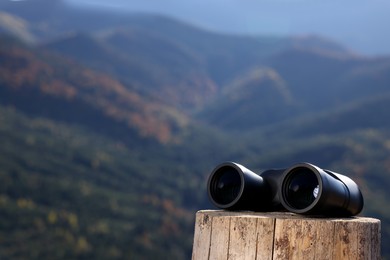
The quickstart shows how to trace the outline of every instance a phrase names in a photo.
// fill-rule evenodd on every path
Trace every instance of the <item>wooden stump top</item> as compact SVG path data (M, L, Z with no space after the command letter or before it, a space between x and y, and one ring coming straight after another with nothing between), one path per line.
M368 259L380 259L380 221L376 219L363 217L339 218L330 218L310 217L287 212L264 213L246 212L236 212L217 210L203 210L197 212L196 217L194 240L192 256L192 260L199 260L208 259L212 260L253 259L259 260L266 259L287 259L308 260L319 259L330 260L349 259L353 260Z

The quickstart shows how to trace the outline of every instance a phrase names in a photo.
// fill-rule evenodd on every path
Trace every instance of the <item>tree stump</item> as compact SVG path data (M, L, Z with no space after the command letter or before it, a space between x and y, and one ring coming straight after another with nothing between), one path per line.
M192 260L202 260L206 259L213 260L254 259L258 260L269 259L277 259L284 260L288 259L307 260L319 259L330 260L350 259L352 260L371 259L375 260L380 259L380 221L376 219L363 217L339 218L324 218L299 215L287 212L267 213L243 212L235 212L216 210L203 210L197 212L192 256Z

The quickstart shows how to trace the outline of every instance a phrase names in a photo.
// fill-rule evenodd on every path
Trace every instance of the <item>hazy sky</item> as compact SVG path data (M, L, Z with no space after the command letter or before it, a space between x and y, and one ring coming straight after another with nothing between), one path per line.
M124 10L154 12L168 15L211 30L233 33L262 35L263 34L285 35L312 34L322 35L333 39L360 52L371 54L390 54L390 0L384 0L66 0L69 2L104 8L110 7Z

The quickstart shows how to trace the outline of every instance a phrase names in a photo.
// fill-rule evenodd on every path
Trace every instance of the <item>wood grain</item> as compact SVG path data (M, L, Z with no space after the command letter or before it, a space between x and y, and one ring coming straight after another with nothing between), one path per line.
M253 260L295 259L300 260L329 260L350 259L357 260L380 259L380 221L372 218L358 217L337 219L333 218L314 218L285 212L271 213L237 212L214 210L197 211L192 257L193 260L234 260L238 259Z

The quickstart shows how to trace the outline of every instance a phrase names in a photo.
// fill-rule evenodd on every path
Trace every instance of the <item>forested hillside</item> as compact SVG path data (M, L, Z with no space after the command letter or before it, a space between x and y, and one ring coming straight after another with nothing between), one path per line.
M199 204L199 195L183 197L177 195L179 191L183 195L190 189L200 188L200 178L192 178L191 184L187 181L190 176L196 176L196 172L184 170L184 165L164 171L168 166L163 160L163 156L157 155L147 149L128 147L119 142L95 134L81 127L71 126L42 118L29 118L11 108L0 107L1 132L0 164L1 183L0 212L0 235L2 242L0 253L1 259L73 259L77 258L110 259L134 258L141 259L152 259L163 255L168 258L188 258L190 248L193 217L192 211L181 206L189 202Z
M386 203L390 181L390 138L387 112L390 108L390 57L367 57L351 52L348 48L318 36L290 37L235 36L202 30L185 23L156 15L117 13L76 8L63 1L31 0L27 1L5 1L0 4L0 220L0 259L189 259L191 252L195 210L211 207L206 195L207 174L219 163L227 160L239 162L258 172L267 168L280 168L304 161L345 174L356 180L361 187L366 201L363 215L380 218L382 222L383 257L390 258L390 251L386 246L390 240L390 209Z

